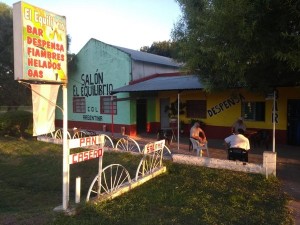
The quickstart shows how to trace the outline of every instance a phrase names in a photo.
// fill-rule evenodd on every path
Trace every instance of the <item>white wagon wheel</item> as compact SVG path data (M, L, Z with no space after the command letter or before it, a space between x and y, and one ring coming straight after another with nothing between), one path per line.
M114 149L114 144L112 140L108 135L102 134L104 137L104 148L107 149L112 149L110 150Z
M97 134L95 131L91 130L86 130L83 132L85 132L87 136L96 136Z
M131 183L131 180L130 175L126 168L119 164L111 164L103 169L101 175L101 181L100 196L98 196L99 187L98 184L98 176L97 174L90 186L87 196L86 201L88 201L91 199L112 193L127 184Z
M61 129L59 129L55 132L54 137L56 139L63 139L63 130ZM71 136L69 132L67 130L67 139L71 139Z
M41 135L42 137L49 138L54 138L54 133L52 132L49 133Z
M73 139L82 138L88 136L86 133L87 132L81 131L76 131L73 136Z
M161 151L157 151L150 154L144 155L144 156L141 160L137 169L135 178L137 181L139 177L144 177L144 176L149 174L156 170L156 169L161 167L162 165Z
M172 157L172 153L169 148L165 145L163 149L163 156L166 157Z
M116 144L116 149L126 151L138 152L139 153L141 152L140 148L137 142L131 138L130 137L127 137L119 139L117 143Z

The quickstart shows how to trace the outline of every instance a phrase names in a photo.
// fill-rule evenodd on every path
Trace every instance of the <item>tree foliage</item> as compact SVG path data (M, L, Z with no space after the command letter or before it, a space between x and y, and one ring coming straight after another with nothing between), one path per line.
M160 42L153 42L151 46L144 46L140 48L140 52L141 51L158 55L168 57L172 57L172 48L173 46L171 41L162 41Z
M12 68L13 66L13 50L12 52L13 44L13 26L12 13L12 9L4 3L0 3L0 67L1 71L4 70L8 70Z
M235 87L246 86L251 89L266 90L270 87L281 85L300 85L300 2L296 0L288 0L284 1L278 0L235 0L231 1L217 0L177 0L182 10L182 16L172 31L172 38L175 43L176 54L175 58L180 61L185 63L185 69L189 72L197 73L205 86L207 91L225 89L229 87Z
M3 3L0 3L0 105L14 106L23 105L30 105L29 91L24 87L19 84L14 80L13 55L13 29L12 8Z

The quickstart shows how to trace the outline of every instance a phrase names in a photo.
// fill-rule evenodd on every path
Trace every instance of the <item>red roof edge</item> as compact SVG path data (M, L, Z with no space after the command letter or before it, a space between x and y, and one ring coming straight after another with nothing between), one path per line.
M138 79L134 80L129 82L129 86L130 85L142 82L148 80L158 77L169 77L176 76L180 76L183 74L180 72L176 72L172 73L158 73L154 74Z

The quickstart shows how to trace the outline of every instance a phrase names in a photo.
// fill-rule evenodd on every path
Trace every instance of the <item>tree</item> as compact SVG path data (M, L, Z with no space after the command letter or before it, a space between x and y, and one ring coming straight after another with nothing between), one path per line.
M19 84L14 80L13 59L13 29L12 8L3 3L0 3L0 105L12 106L25 105L30 104L29 91L24 87Z
M185 69L189 72L198 74L207 91L210 91L245 86L251 89L266 90L271 87L282 85L300 85L300 2L296 0L280 1L282 0L236 0L232 1L216 0L177 0L182 10L182 16L172 31L172 39L175 44L176 53L175 58L180 61L185 63Z
M13 66L13 51L12 53L13 45L13 38L12 40L13 34L13 26L12 13L12 9L4 3L0 3L0 67L1 71L4 70L8 70L12 68Z
M171 57L172 55L172 42L170 41L162 41L160 42L153 42L151 46L144 46L140 48L140 52L141 51L158 55L167 57Z

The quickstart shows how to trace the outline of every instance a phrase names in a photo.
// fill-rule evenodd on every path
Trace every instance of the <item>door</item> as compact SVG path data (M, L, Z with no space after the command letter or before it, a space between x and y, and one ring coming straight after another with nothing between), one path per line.
M168 112L165 111L166 105L167 107L170 103L170 99L168 98L163 98L161 99L160 100L160 118L161 128L166 128L170 126L169 123L169 121Z
M147 103L146 99L138 99L136 103L136 117L137 133L139 134L144 133L146 132L147 118Z
M293 145L300 145L300 100L288 100L288 108L287 112L288 114L287 123L288 121L287 128L287 136L288 144Z

